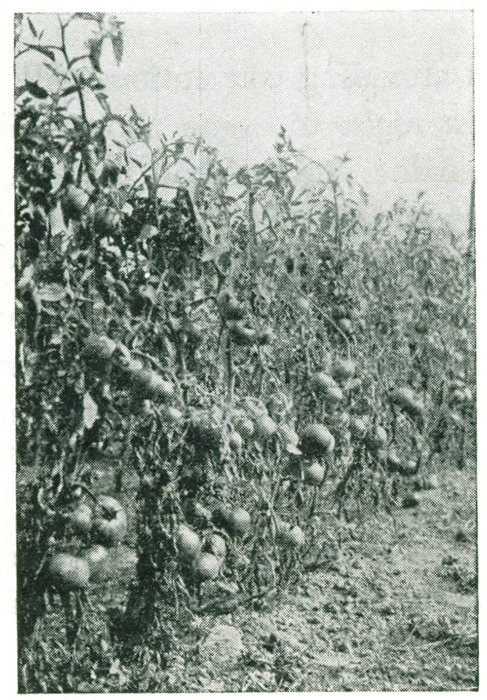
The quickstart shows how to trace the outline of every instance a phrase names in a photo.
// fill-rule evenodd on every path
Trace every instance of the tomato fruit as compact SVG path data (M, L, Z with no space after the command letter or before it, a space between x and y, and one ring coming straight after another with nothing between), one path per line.
M254 424L252 420L246 415L244 411L239 411L234 414L233 421L234 425L236 429L245 440L251 438L254 433Z
M303 430L299 444L300 448L304 455L309 456L318 456L332 451L334 448L335 441L333 436L325 425L315 423L309 425Z
M150 398L165 400L171 399L174 395L174 386L171 382L164 379L156 372L149 368L144 368L141 362L136 360L129 362L125 370L129 375L135 390L143 396Z
M325 473L325 469L322 464L316 461L306 464L303 468L303 473L305 482L311 485L315 486L320 485L323 481Z
M249 513L244 508L238 507L231 511L229 515L228 522L230 528L233 533L239 535L244 535L250 530L251 524L251 518Z
M387 443L387 432L383 426L377 425L368 432L366 438L366 443L370 450L376 451L385 447Z
M393 388L390 392L390 401L403 410L414 415L422 413L423 407L422 403L414 394L413 390L408 387L401 387L397 388Z
M314 390L318 393L325 393L332 389L339 388L335 380L330 375L323 371L319 371L312 376L311 381L311 385Z
M197 533L186 525L184 524L180 524L176 533L176 543L178 550L183 557L189 559L193 558L198 555L201 550L202 544L200 539Z
M101 513L93 520L92 535L93 541L98 542L109 547L115 546L120 543L127 531L127 519L125 511L119 502L115 499L106 495L98 496L98 506Z
M61 204L64 216L67 220L71 220L79 221L87 206L89 199L88 193L72 184L68 184L61 199Z
M291 526L287 523L278 520L277 529L277 537L281 540L282 544L292 548L298 548L304 546L306 538L303 530L298 526Z
M90 576L90 570L88 562L84 558L65 553L57 553L50 558L47 565L47 571L48 577L52 585L61 590L78 590L87 588Z
M164 407L161 411L162 416L163 420L167 421L170 425L174 425L179 424L183 421L184 417L183 413L177 408L173 406L167 406L169 407Z
M97 235L102 236L106 236L114 233L117 229L120 223L120 215L114 207L102 204L95 208L93 223Z
M218 559L222 559L226 557L227 548L226 543L223 537L216 533L212 533L207 540L208 546L211 551Z
M93 512L90 506L85 503L81 503L73 510L67 514L67 520L72 530L77 534L86 535L91 531L93 520Z
M202 552L195 560L194 566L197 576L203 580L213 580L218 577L221 565L221 561L214 554L207 552Z
M117 347L116 342L105 335L97 335L94 333L90 333L86 339L84 345L83 354L86 360L100 360L108 362L112 357Z
M247 327L242 322L236 321L238 322L233 322L228 326L231 339L233 340L236 345L243 346L250 346L255 344L258 340L258 334L254 329Z
M299 441L299 437L295 430L293 426L286 424L280 424L277 429L278 436L281 441L285 446L290 445L298 446L297 445Z
M351 378L355 374L356 368L355 364L352 360L348 359L342 359L338 358L335 362L332 369L332 375L335 379L339 380L344 381Z
M105 578L108 572L107 570L107 566L109 554L107 549L101 545L93 545L83 553L83 557L88 563L90 571L90 578L93 580L101 580Z
M255 436L263 441L265 441L269 439L276 433L277 429L276 423L274 421L270 416L265 414L255 416L254 427Z
M232 293L228 291L222 291L217 300L217 305L222 318L229 321L238 321L244 318L245 311L242 305L237 301Z
M331 376L324 372L318 372L311 378L311 384L313 389L324 398L332 403L343 401L343 392L336 382Z
M368 420L366 417L352 416L350 418L350 424L349 426L351 437L357 440L360 440L364 438L367 432L368 426Z

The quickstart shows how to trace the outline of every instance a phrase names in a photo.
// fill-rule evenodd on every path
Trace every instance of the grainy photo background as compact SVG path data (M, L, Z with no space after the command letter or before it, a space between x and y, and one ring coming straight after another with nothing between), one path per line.
M346 12L16 15L15 101L18 615L20 692L190 692L475 690L478 686L475 317L475 233L473 149L473 16L469 11Z

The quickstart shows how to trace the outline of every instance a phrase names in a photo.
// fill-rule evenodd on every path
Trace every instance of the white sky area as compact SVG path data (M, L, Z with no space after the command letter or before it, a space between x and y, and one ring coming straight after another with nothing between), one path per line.
M101 61L113 110L127 112L130 104L153 121L155 131L170 135L176 130L183 136L202 135L210 145L216 146L231 170L263 160L269 155L281 124L286 128L296 147L321 161L345 154L351 158L350 170L370 196L373 209L384 209L400 196L414 200L420 190L426 191L427 199L459 232L467 226L472 168L472 19L469 11L262 13L123 14L125 46L123 64L117 68L108 46Z

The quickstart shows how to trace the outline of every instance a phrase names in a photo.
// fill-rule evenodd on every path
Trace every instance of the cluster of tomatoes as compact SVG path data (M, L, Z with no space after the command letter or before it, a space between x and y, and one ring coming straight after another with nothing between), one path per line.
M117 546L123 539L127 531L127 515L121 504L113 497L106 495L95 496L85 485L79 485L74 489L71 506L61 517L69 532L89 541L88 547L81 554L59 551L50 556L46 562L45 568L49 584L60 591L83 590L87 588L91 579L102 572L109 556L109 549ZM92 508L85 498L86 492L94 504Z

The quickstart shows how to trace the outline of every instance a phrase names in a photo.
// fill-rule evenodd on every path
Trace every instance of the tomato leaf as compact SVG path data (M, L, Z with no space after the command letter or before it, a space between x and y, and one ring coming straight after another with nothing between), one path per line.
M103 13L78 12L77 11L74 15L74 17L75 17L86 20L100 22L103 18Z
M31 81L25 80L25 86L28 92L33 96L39 99L43 99L47 98L49 93L45 89L40 86L37 81Z
M31 44L26 44L28 47L30 49L38 52L49 58L51 61L55 61L55 57L54 52L42 46L35 45Z
M37 38L38 34L36 29L32 21L29 17L27 17L27 21L29 26L29 28L34 37Z
M89 57L94 70L98 72L102 72L100 64L101 54L103 41L103 37L99 38L94 38L89 40L88 43Z
M72 85L68 87L61 93L61 97L64 97L69 95L78 91L78 86L74 85Z
M114 55L117 65L120 65L122 60L123 54L123 37L121 32L111 36L111 41Z

